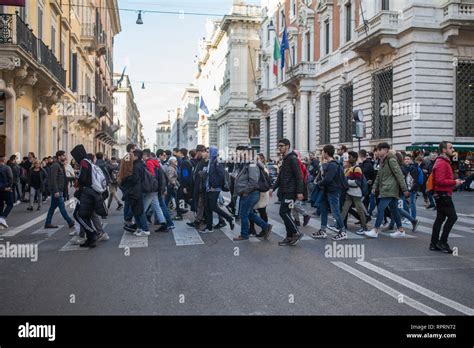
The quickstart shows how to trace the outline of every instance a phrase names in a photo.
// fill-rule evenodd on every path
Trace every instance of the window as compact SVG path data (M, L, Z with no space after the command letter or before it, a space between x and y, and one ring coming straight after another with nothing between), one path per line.
M389 11L390 7L390 5L389 7L390 0L381 0L381 10L384 11Z
M60 49L60 60L64 69L66 69L66 50L65 41L64 37L61 38Z
M55 54L56 56L56 35L57 31L56 27L56 23L55 21L56 19L53 15L51 18L51 47L50 47L54 55Z
M280 10L280 31L283 31L283 27L284 28L286 24L285 19L285 12L284 8Z
M267 159L270 158L271 149L270 148L270 143L271 139L270 134L270 117L268 117L264 120L266 120L266 153Z
M292 67L297 64L296 59L296 48L294 44L292 47L291 45L291 59L290 63L291 67Z
M456 70L456 137L474 137L474 61L459 61Z
M393 116L391 113L392 108L391 104L393 99L393 72L392 68L387 68L373 75L372 80L372 108L373 122L372 139L378 139L391 138L393 126L392 124Z
M284 113L283 109L280 109L277 113L277 141L283 138L284 127L283 124Z
M72 53L71 57L71 61L70 74L71 72L70 81L71 89L73 92L77 92L78 84L78 57L77 53Z
M350 41L351 40L352 28L352 5L350 1L349 3L347 3L345 7L346 15L346 42Z
M43 40L43 20L44 20L43 16L44 10L44 6L42 2L40 0L38 3L38 38L41 40Z
M320 140L320 145L329 144L330 142L330 93L325 93L320 95L320 122L319 126Z
M340 89L340 135L339 133L340 142L352 142L352 126L353 122L352 118L353 108L353 87L351 83L350 85L342 86Z
M309 32L307 32L305 36L306 44L306 61L311 61L312 41L311 43L311 33Z
M295 17L297 12L297 7L296 0L291 0L290 8L291 10L291 18Z
M325 32L325 54L328 55L330 51L330 25L329 20L327 20L324 22Z

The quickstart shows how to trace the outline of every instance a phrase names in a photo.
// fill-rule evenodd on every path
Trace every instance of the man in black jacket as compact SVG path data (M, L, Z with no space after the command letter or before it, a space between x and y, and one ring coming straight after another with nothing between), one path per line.
M182 215L187 213L189 211L184 208L185 204L189 204L191 199L192 177L192 173L193 167L187 156L188 154L188 150L184 148L177 151L178 169L178 180L180 184L177 194L178 203L176 220L181 220L183 219Z
M56 209L59 208L61 214L68 224L70 228L74 228L74 221L69 216L65 208L64 195L65 190L67 190L67 182L64 165L67 161L67 157L64 151L61 150L56 153L56 161L53 162L50 167L50 171L48 179L48 184L51 196L51 205L46 218L44 229L55 229L59 227L51 224L52 218Z
M193 170L192 177L193 175L192 196L192 209L196 214L194 223L193 221L186 224L199 230L204 219L204 208L205 196L206 192L203 188L204 168L207 167L208 161L207 162L208 153L206 147L203 145L198 145L196 149L196 164Z
M364 197L363 198L363 202L366 209L369 210L369 205L371 197L370 197L372 190L373 183L375 182L376 176L376 172L374 169L374 163L372 159L368 158L366 150L362 149L358 153L359 160L361 169L367 181L368 189ZM375 200L375 196L373 199ZM375 201L374 204L375 206Z
M290 149L291 145L289 139L281 139L278 143L278 148L283 160L277 179L271 191L270 189L270 197L274 190L278 189L278 198L280 202L280 209L279 213L285 224L287 235L285 239L278 244L281 246L294 246L300 241L304 233L300 233L294 221L291 217L291 210L297 200L302 201L304 200L304 182L302 172L298 163L297 155Z

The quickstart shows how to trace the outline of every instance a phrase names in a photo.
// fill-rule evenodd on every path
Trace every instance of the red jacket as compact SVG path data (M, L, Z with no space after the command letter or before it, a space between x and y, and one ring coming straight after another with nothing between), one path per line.
M150 173L154 176L155 176L155 168L159 168L160 166L158 159L152 158L151 158L146 161L146 167Z
M456 185L456 181L454 179L453 171L451 165L450 160L440 155L436 160L432 172L434 176L433 179L433 192L447 192L450 197Z

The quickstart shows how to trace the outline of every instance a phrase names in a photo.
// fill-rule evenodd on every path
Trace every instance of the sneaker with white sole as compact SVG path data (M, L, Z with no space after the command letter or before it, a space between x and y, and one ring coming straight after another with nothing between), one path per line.
M345 231L342 231L333 237L331 239L335 241L348 240L347 235Z
M4 228L8 228L8 226L6 220L4 218L0 218L0 225L4 227Z
M378 238L378 234L376 230L374 229L370 230L372 231L368 231L364 233L365 236L369 238Z
M405 231L397 231L395 232L390 234L390 237L395 238L403 238L407 235L405 235Z
M105 232L103 233L98 237L97 241L108 241L110 239L109 235Z
M341 232L340 231L337 227L337 224L333 224L335 225L331 225L327 226L327 228L337 233Z
M69 236L79 236L80 231L76 230L69 232Z
M150 235L150 232L141 230L142 229L138 229L134 234L135 236L140 237L146 237Z
M73 245L79 245L85 243L86 239L87 238L75 237L77 238L73 238L70 243Z
M311 237L314 239L326 239L327 237L326 231L321 229L319 231L311 233Z
M366 231L367 233L368 231L368 230L364 228L361 228L355 232L357 235L364 235Z

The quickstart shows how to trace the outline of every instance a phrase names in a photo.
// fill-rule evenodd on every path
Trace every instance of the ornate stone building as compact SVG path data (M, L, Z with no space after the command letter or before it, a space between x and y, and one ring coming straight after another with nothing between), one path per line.
M303 154L320 149L326 144L344 144L357 149L358 141L353 135L353 110L363 110L365 134L361 140L361 147L368 148L382 141L387 141L397 149L410 149L422 144L449 140L463 146L474 142L474 133L472 88L474 79L474 0L336 0L288 1L265 1L261 32L262 57L259 69L259 92L255 102L262 112L261 123L261 147L268 155L275 156L277 138L288 137ZM287 29L290 47L286 54L287 67L276 76L272 72L274 41L276 35L280 43L284 25Z

